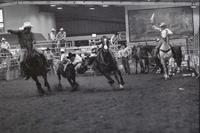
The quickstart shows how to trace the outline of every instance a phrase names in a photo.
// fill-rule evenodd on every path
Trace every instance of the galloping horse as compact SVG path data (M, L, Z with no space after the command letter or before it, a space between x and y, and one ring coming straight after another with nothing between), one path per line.
M62 75L65 79L66 77L68 81L72 87L72 90L70 91L74 91L77 90L78 86L78 83L76 81L76 76L75 65L74 65L71 63L69 63L66 67L66 69L63 63L61 61L58 65L57 74L59 82L59 87L60 89L62 85L61 84L61 77Z
M26 55L26 58L23 64L25 65L22 66L25 71L36 83L37 88L40 96L42 96L46 93L45 92L42 87L41 84L38 79L38 76L42 76L44 80L44 84L47 88L49 92L51 91L50 86L47 79L47 74L46 63L44 62L47 62L45 57L41 57L43 56L34 50L33 49L31 53L30 51L30 53Z
M119 88L123 89L124 81L121 72L118 68L118 66L114 56L109 49L109 42L107 38L105 36L102 41L102 46L98 49L97 56L95 57L91 57L87 59L86 58L87 62L86 65L88 66L92 65L93 70L97 71L104 75L108 81L108 82L112 87L115 81L112 79L111 74L114 74L114 76L116 80L119 85Z

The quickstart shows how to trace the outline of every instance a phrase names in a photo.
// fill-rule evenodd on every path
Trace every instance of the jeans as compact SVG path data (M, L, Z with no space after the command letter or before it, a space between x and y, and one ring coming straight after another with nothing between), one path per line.
M122 63L126 73L130 74L130 67L128 57L122 57Z

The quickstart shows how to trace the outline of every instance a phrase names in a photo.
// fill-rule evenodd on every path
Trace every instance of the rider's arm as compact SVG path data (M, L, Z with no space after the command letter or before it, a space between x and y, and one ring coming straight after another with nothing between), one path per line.
M156 30L161 31L161 28L160 28L155 25L153 25L152 28L154 28Z
M170 35L174 34L173 33L170 29L167 29L167 33Z
M8 49L10 49L10 44L7 42Z
M9 33L18 35L21 31L19 30L10 30L10 29L6 31Z

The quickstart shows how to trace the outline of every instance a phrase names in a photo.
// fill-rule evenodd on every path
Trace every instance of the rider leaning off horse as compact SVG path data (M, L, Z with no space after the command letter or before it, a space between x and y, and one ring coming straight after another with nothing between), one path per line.
M27 55L31 55L33 51L34 51L40 55L43 59L43 63L44 63L46 67L46 71L48 71L47 62L47 61L45 57L42 52L35 48L34 47L35 42L36 44L33 33L31 32L31 28L34 26L29 22L25 22L23 26L18 29L20 30L8 30L9 33L14 34L18 36L18 41L20 45L21 50L20 61L21 75L22 77L26 77L26 79L29 79L30 75L29 76L27 72L26 71L26 65L25 60L26 62Z
M158 55L159 49L161 46L161 44L166 43L171 47L172 50L172 47L169 43L169 36L173 34L173 33L168 27L167 29L167 25L163 22L158 26L160 27L158 27L154 25L153 26L154 29L160 31L161 38L159 42L159 45L156 46L156 50L155 54ZM172 51L173 53L173 50Z

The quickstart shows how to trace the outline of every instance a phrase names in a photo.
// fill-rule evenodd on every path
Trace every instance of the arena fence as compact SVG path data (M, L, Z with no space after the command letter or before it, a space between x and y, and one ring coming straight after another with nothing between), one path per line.
M4 56L0 56L0 80L11 80L16 79L18 78L20 73L19 60L18 61L19 57L19 56L12 57L5 55Z
M193 39L186 38L173 40L170 41L174 44L172 45L178 45L182 46L183 59L182 63L182 67L185 68L194 68L198 74L199 72L199 34L196 34ZM2 56L1 52L0 54L0 80L10 80L15 79L19 77L20 70L19 63L19 56L20 52L18 47L14 47L16 48L11 49L11 51L13 54L12 58L5 54ZM53 51L56 51L55 56L56 61L60 60L61 50L62 48L62 50L78 54L90 53L92 48L92 46L74 47L68 47L52 48L52 42L40 42L37 46L39 49L44 50L48 47ZM152 42L138 42L134 44L130 45L130 47L134 45L156 45L156 42L154 41L150 41ZM135 65L132 59L129 60L130 66L130 68L132 73L136 71L134 69ZM118 46L114 46L116 47L111 47L112 50L115 54L115 56L119 56L117 54L118 50ZM117 61L119 65L119 67L123 72L123 68L120 57L119 59L118 57ZM92 74L91 70L90 71Z

